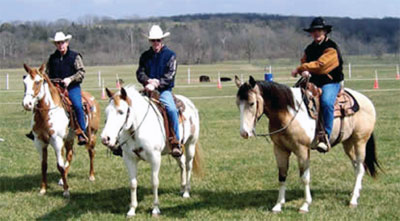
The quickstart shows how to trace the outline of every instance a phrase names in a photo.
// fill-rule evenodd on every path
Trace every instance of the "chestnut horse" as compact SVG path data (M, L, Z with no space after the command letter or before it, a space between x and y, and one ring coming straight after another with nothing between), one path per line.
M32 127L32 131L34 135L34 144L39 154L41 163L42 177L40 192L42 195L46 193L47 183L47 150L48 144L52 145L55 152L57 160L57 167L61 175L59 183L64 189L63 195L68 198L70 194L67 182L67 176L73 156L73 146L75 135L75 131L69 127L70 121L69 115L63 106L60 94L47 75L43 73L45 67L44 64L38 69L32 68L25 64L23 65L28 75L23 76L23 81L25 88L24 96L22 105L26 111L33 111ZM83 92L83 96L90 97L94 104L93 110L86 116L90 123L89 127L91 132L89 136L89 141L86 147L88 151L90 160L90 165L89 180L95 181L93 163L95 152L94 148L96 143L96 138L95 134L99 127L100 114L98 103L87 92ZM66 162L62 155L64 145L66 150Z
M101 135L102 143L112 149L121 146L123 151L123 158L130 178L131 198L130 209L126 216L131 217L136 214L137 203L137 188L138 184L137 180L138 162L141 160L149 162L151 166L151 177L154 199L152 213L155 217L160 214L158 195L159 178L158 178L161 162L161 155L167 154L170 150L165 131L162 114L151 100L141 94L133 86L129 86L116 93L113 93L107 89L107 95L111 99L106 109L106 122ZM181 192L184 198L189 198L190 184L192 169L196 173L201 173L201 155L199 155L200 147L198 143L200 128L199 114L193 103L185 97L180 95L176 95L185 105L180 124L180 141L184 146L184 154L180 157L175 158L180 168L181 174Z
M286 177L289 165L289 158L292 152L297 156L301 179L304 185L305 201L300 208L299 212L308 212L312 199L310 191L310 172L309 168L310 154L310 148L315 137L316 122L313 118L309 117L304 102L302 102L302 94L300 88L291 88L287 86L273 82L256 81L250 76L249 82L242 84L236 75L235 81L239 88L236 101L240 111L240 135L246 139L255 135L255 128L257 120L264 114L269 118L269 134L273 142L273 146L279 172L279 178L280 186L278 199L276 204L271 211L276 212L280 212L282 206L285 202ZM344 117L343 128L343 136L341 141L345 152L350 159L355 171L356 179L350 202L350 207L356 207L362 184L362 179L366 170L374 178L377 174L377 167L379 167L376 154L376 150L373 133L376 117L374 106L368 98L360 93L349 89L345 89L352 94L359 104L360 110L353 115ZM330 139L331 144L340 134L340 119L335 117L333 129Z

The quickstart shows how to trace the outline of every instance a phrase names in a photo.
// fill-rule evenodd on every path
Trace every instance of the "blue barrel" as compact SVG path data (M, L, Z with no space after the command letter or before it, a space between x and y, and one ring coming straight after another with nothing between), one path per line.
M274 81L273 80L273 74L271 73L265 73L264 77L265 81L270 82Z

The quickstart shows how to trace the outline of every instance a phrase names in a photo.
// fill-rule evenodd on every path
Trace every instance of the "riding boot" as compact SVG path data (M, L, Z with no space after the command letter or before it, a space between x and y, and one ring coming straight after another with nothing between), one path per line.
M176 138L175 136L170 138L171 151L171 155L174 157L180 157L182 154L182 150L181 146L179 142Z
M75 131L76 134L78 138L78 145L86 145L88 143L89 139L83 130L77 128Z
M315 148L318 151L322 153L324 153L329 152L330 148L331 148L329 140L327 135L324 131L320 131L317 135L317 144Z
M34 140L34 136L32 131L28 132L30 133L25 134L26 137L32 140Z

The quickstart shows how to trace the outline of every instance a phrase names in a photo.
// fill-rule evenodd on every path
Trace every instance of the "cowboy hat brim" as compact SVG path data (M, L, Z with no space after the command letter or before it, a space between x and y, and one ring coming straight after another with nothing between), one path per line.
M70 40L72 37L72 35L67 35L63 38L57 39L53 38L49 38L49 41L55 43L53 42L65 41Z
M321 26L323 25L316 25L318 26L314 26L309 28L304 28L303 30L307 32L311 32L316 29L322 29L326 30L327 33L330 33L332 29L332 26L330 25Z
M149 40L162 39L167 37L170 36L170 32L167 32L162 35L159 35L155 36L157 35L151 36L145 35Z

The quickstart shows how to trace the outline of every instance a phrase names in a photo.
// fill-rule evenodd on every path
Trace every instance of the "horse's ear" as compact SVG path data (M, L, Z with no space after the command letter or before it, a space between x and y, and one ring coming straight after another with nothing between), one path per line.
M249 82L252 88L254 88L256 85L256 81L251 75L249 78Z
M235 76L235 83L238 88L240 88L240 87L243 83L242 82L236 74Z
M121 97L123 100L127 100L127 95L126 91L122 86L121 91Z
M106 92L108 97L111 98L113 97L114 93L112 92L107 88L105 88Z
M31 69L28 65L24 63L23 65L25 70L26 70L27 73L30 73Z
M45 68L45 63L44 63L40 66L39 71L40 73L44 73L43 72Z

